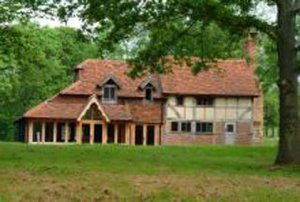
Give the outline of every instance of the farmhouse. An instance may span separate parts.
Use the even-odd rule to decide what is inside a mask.
[[[190,144],[255,144],[261,142],[262,130],[262,94],[255,76],[255,40],[250,35],[245,41],[246,56],[251,60],[242,59],[218,60],[211,68],[196,75],[192,75],[191,68],[184,63],[172,63],[172,71],[166,75],[148,74],[136,79],[129,78],[126,74],[128,70],[127,64],[122,61],[110,60],[89,59],[78,65],[75,69],[76,80],[72,84],[53,97],[32,108],[23,115],[24,126],[23,131],[25,141],[29,143],[51,143],[60,144],[75,143],[80,144],[84,143],[95,144],[122,143],[132,145]]]

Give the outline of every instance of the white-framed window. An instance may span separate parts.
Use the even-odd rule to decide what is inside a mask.
[[[116,86],[114,85],[106,85],[103,87],[103,91],[102,98],[103,102],[115,103],[117,100],[116,90]]]
[[[229,122],[225,123],[225,133],[228,134],[232,134],[236,133],[236,123],[232,122]]]
[[[171,132],[184,133],[191,133],[192,131],[192,122],[190,121],[172,121],[171,124],[171,129],[170,127]]]
[[[214,104],[214,99],[211,97],[196,97],[196,102],[198,106],[213,106]]]
[[[195,127],[196,131],[195,130],[196,134],[203,134],[207,133],[212,134],[213,132],[213,123],[211,122],[196,122],[196,129]]]
[[[185,121],[186,122],[181,122],[181,132],[189,132],[187,133],[191,132],[191,122]]]

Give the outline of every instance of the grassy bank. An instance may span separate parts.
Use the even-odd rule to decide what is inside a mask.
[[[33,145],[10,143],[0,143],[0,201],[101,201],[105,200],[112,201],[163,201],[167,200],[190,201],[213,201],[217,200],[226,201],[263,201],[267,200],[278,201],[300,201],[300,169],[295,167],[280,169],[275,169],[271,166],[277,150],[274,146],[246,147],[204,146],[193,146],[177,147],[173,146],[155,147],[148,147],[85,145],[59,146]]]

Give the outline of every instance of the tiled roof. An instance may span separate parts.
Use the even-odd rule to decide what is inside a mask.
[[[259,90],[258,83],[252,68],[248,66],[245,60],[218,60],[216,65],[205,71],[200,72],[196,75],[192,74],[190,67],[186,66],[182,66],[174,65],[173,72],[165,75],[160,75],[163,91],[163,93],[170,94],[179,94],[202,95],[213,95],[236,96],[259,96]]]
[[[146,123],[161,123],[162,121],[162,115],[163,111],[159,102],[154,102],[150,104],[137,103],[136,101],[136,103],[132,103],[128,104],[132,117],[135,122]]]
[[[144,80],[148,78],[146,75],[145,78],[140,78],[132,79],[125,74],[128,72],[127,64],[121,61],[113,60],[105,60],[89,59],[80,64],[81,69],[79,70],[80,74],[80,80],[76,82],[69,87],[63,90],[60,94],[75,94],[90,95],[94,94],[101,95],[102,91],[98,84],[104,81],[109,77],[113,75],[120,85],[120,89],[118,89],[118,97],[144,97],[144,94],[139,87]],[[152,76],[154,84],[158,84],[158,76]],[[154,92],[154,97],[158,98],[162,96],[159,91]]]
[[[162,93],[171,94],[182,94],[205,95],[216,95],[239,96],[259,96],[259,90],[253,69],[248,66],[245,60],[220,60],[216,62],[216,67],[201,72],[196,75],[192,74],[191,68],[185,65],[172,64],[172,72],[165,75],[153,76],[153,83],[157,86],[161,86]],[[114,75],[122,85],[119,90],[118,96],[123,97],[143,97],[144,93],[139,88],[140,85],[150,77],[132,79],[125,75],[128,70],[126,63],[114,60],[102,60],[90,59],[81,63],[80,80],[76,82],[61,92],[63,94],[85,94],[90,95],[94,93],[100,95],[101,95],[101,89],[96,85],[103,80],[109,75]],[[156,92],[154,96],[157,97],[161,97],[160,92]]]
[[[41,103],[28,111],[24,114],[24,118],[54,119],[67,120],[77,120],[81,113],[89,102],[89,97],[85,96],[81,96],[75,95],[72,96],[68,95],[58,95],[53,98],[47,101]],[[145,106],[145,104],[139,104],[128,102],[121,104],[101,104],[100,100],[98,100],[106,115],[108,116],[109,120],[116,121],[125,121],[132,120],[137,122],[156,123],[161,122],[161,114],[160,105],[155,104],[155,103]]]
[[[26,118],[36,118],[55,119],[76,119],[84,108],[87,103],[88,99],[87,97],[69,96],[56,96],[56,97],[41,103],[35,107],[26,112],[24,116]]]
[[[127,66],[124,62],[112,60],[103,60],[89,59],[80,64],[79,75],[79,80],[70,85],[53,98],[43,102],[25,113],[24,118],[31,118],[62,119],[72,119],[76,120],[87,104],[90,97],[96,95],[101,97],[102,91],[98,84],[104,81],[109,76],[113,76],[117,80],[120,85],[117,94],[120,98],[125,97],[130,99],[117,104],[101,104],[101,100],[98,100],[109,120],[131,120],[136,122],[157,123],[162,122],[162,113],[161,104],[154,99],[153,104],[147,104],[143,103],[141,98],[145,96],[145,94],[140,87],[145,81],[150,81],[157,89],[154,93],[154,98],[163,98],[163,94],[201,95],[240,96],[259,96],[259,86],[252,68],[248,66],[245,60],[220,60],[215,63],[215,67],[201,72],[196,75],[192,74],[190,67],[184,65],[172,64],[172,72],[166,75],[147,75],[141,78],[132,79],[125,75],[128,70]]]

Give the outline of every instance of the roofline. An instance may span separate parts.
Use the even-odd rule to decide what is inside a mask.
[[[96,104],[103,117],[105,118],[107,122],[110,122],[110,120],[104,110],[101,105],[98,101],[97,99],[97,95],[93,94],[90,98],[87,104],[81,112],[77,118],[77,121],[80,121],[92,104]]]
[[[258,97],[261,95],[257,94],[242,95],[240,94],[202,94],[186,93],[180,93],[166,92],[161,93],[164,95],[172,95],[177,96],[175,95],[182,96],[203,96],[220,97]]]

